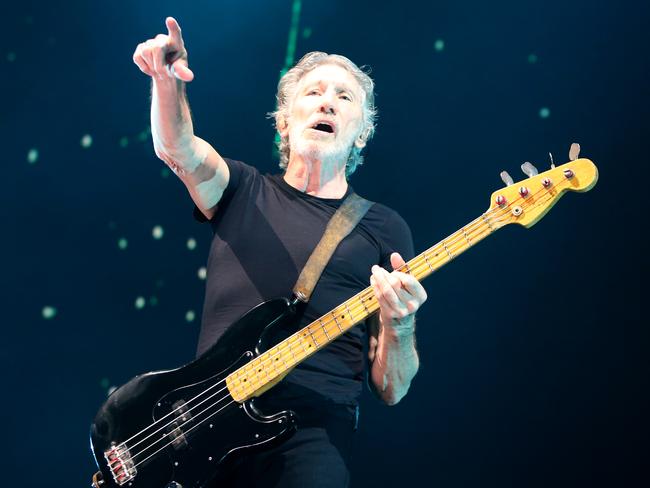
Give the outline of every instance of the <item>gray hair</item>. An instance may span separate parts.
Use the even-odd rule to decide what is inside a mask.
[[[362,136],[366,142],[371,139],[375,131],[375,122],[377,115],[374,100],[374,82],[367,73],[346,57],[339,55],[322,52],[311,52],[304,55],[297,64],[283,75],[279,82],[276,96],[277,102],[277,109],[268,115],[275,119],[275,126],[277,130],[281,117],[286,121],[289,117],[290,103],[293,99],[299,82],[306,74],[320,65],[329,64],[337,64],[352,74],[365,93],[365,102],[363,108],[363,125]],[[290,146],[288,137],[276,137],[276,143],[280,158],[279,167],[286,170],[289,160]],[[362,148],[353,145],[346,164],[346,176],[350,176],[363,161]]]

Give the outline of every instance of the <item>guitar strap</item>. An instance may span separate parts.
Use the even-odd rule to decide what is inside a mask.
[[[317,282],[339,243],[352,231],[374,203],[359,196],[355,193],[351,193],[340,206],[330,220],[320,241],[312,253],[301,273],[293,289],[294,294],[300,301],[307,303]]]

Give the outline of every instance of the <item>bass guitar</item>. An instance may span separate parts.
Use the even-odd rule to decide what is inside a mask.
[[[371,287],[367,287],[315,321],[278,342],[271,341],[274,329],[294,326],[297,300],[275,299],[258,305],[233,324],[214,346],[193,362],[174,370],[151,372],[137,376],[113,392],[99,410],[91,426],[91,448],[98,467],[92,481],[94,488],[113,488],[126,486],[136,488],[204,487],[236,454],[249,450],[262,449],[280,443],[296,430],[297,417],[290,409],[269,414],[260,411],[255,404],[255,398],[274,386],[298,364],[380,309]],[[510,185],[492,193],[490,209],[443,240],[412,259],[399,269],[421,280],[508,223],[530,227],[543,217],[566,191],[584,192],[595,186],[598,176],[597,168],[589,159],[575,159],[540,174],[527,162],[522,168],[529,178],[516,183],[504,172],[501,177]]]

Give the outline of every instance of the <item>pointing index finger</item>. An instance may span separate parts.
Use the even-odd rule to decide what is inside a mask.
[[[169,35],[173,43],[177,44],[182,47],[183,43],[181,34],[181,30],[180,26],[176,20],[172,17],[167,17],[165,22],[168,30]]]

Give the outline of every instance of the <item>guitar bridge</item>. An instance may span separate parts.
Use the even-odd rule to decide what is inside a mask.
[[[133,480],[137,472],[130,453],[124,444],[120,446],[114,446],[103,454],[105,458],[114,480],[120,487],[129,481]]]

